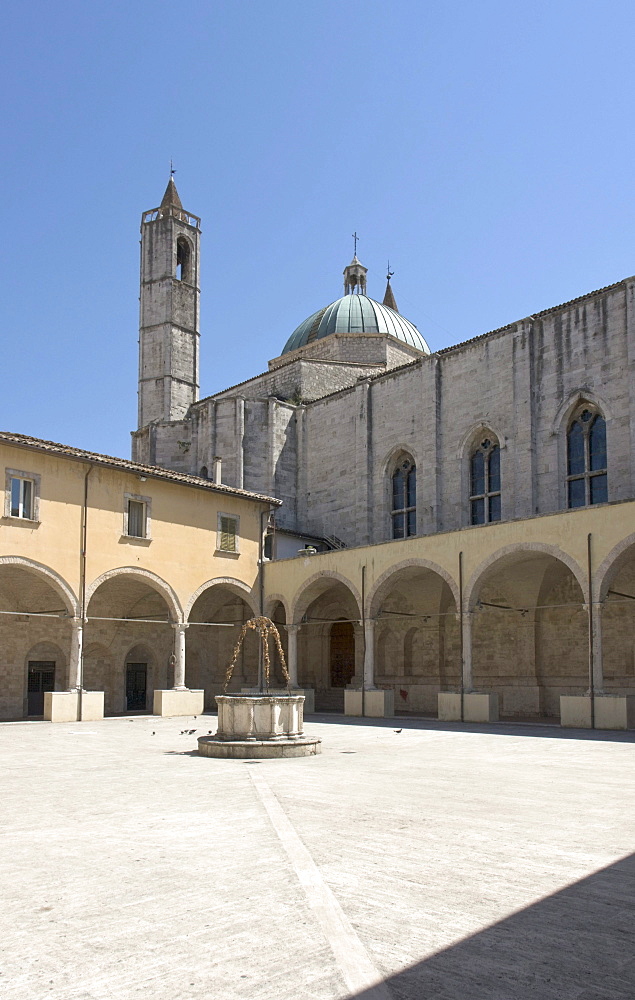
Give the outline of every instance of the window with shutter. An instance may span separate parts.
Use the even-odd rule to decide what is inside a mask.
[[[150,497],[133,494],[125,492],[123,511],[123,535],[128,538],[142,539],[146,541],[151,541],[151,508],[152,502]]]
[[[128,535],[141,538],[144,538],[146,533],[145,528],[145,503],[134,500],[128,500]]]
[[[239,550],[239,517],[234,515],[225,514],[219,512],[217,524],[217,551],[238,554]]]

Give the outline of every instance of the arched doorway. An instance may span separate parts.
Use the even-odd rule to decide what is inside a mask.
[[[351,683],[355,670],[355,636],[352,622],[342,620],[334,623],[330,629],[329,661],[330,679],[330,685],[332,689],[344,688]]]
[[[44,713],[44,703],[45,693],[59,689],[66,673],[67,657],[58,644],[43,640],[30,649],[27,655],[27,717],[41,717]]]
[[[145,712],[148,704],[148,685],[149,667],[152,673],[153,659],[152,650],[143,644],[136,644],[127,654],[125,658],[125,712]],[[174,678],[168,677],[166,681],[166,687],[171,686]]]

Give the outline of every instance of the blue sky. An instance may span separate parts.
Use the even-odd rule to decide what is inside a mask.
[[[635,273],[635,132],[633,121],[635,8],[630,2],[425,2],[230,0],[170,4],[162,2],[38,2],[5,7],[2,69],[4,228],[1,309],[5,364],[0,427],[126,457],[136,418],[139,223],[141,212],[159,204],[173,157],[183,206],[202,217],[201,395],[205,395],[261,372],[304,317],[341,295],[341,271],[352,255],[352,232],[360,233],[358,255],[369,269],[369,295],[382,299],[387,258],[395,272],[393,286],[400,311],[417,325],[434,351]]]

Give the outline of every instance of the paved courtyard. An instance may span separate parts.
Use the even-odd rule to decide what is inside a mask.
[[[346,721],[341,717],[313,716],[306,730],[323,738],[323,753],[316,758],[254,762],[214,760],[195,756],[196,736],[215,728],[214,716],[192,720],[139,717],[78,724],[18,723],[1,725],[0,995],[8,1000],[340,1000],[351,996],[370,1000],[631,1000],[635,995],[635,734],[587,734],[543,726],[458,727],[417,720]]]

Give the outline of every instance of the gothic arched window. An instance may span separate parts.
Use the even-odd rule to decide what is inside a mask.
[[[190,262],[191,256],[189,243],[184,238],[180,237],[177,240],[177,251],[176,274],[177,280],[191,282],[190,269]]]
[[[500,448],[498,443],[493,437],[485,437],[473,451],[470,458],[470,523],[474,525],[501,520],[501,488],[500,465]]]
[[[567,506],[574,508],[608,501],[606,425],[603,415],[590,405],[584,404],[574,415],[567,433]]]
[[[416,467],[411,458],[402,458],[392,476],[392,506],[391,510],[392,524],[392,537],[396,539],[416,535]]]

